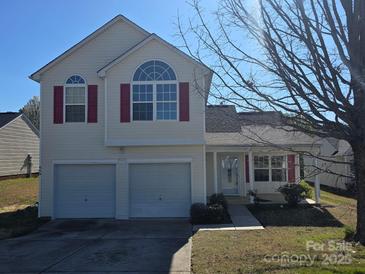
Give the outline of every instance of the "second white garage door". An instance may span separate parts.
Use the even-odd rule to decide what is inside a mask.
[[[55,165],[55,218],[115,218],[115,165],[99,164],[101,165],[77,164]]]
[[[191,203],[190,177],[191,175],[189,163],[162,163],[160,164],[129,164],[129,171],[130,193],[130,213],[131,217],[188,217]]]

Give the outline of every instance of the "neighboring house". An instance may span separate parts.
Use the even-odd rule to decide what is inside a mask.
[[[303,166],[304,180],[313,181],[316,174],[318,174],[321,184],[342,189],[346,189],[353,181],[352,177],[353,175],[352,171],[353,153],[350,144],[346,141],[333,138],[322,139],[319,156],[317,160],[311,157],[303,157]]]
[[[125,219],[139,217],[188,217],[191,204],[197,202],[205,203],[209,194],[220,191],[227,195],[246,196],[249,189],[272,194],[282,183],[299,181],[298,154],[284,151],[279,145],[288,145],[304,149],[313,148],[313,140],[301,134],[289,133],[263,125],[246,122],[255,114],[238,114],[233,107],[205,107],[213,75],[211,70],[154,34],[149,33],[122,16],[119,15],[29,77],[40,83],[41,105],[41,160],[42,174],[40,182],[39,216],[57,218],[92,218],[96,217]],[[243,135],[252,131],[270,136],[271,140],[278,143],[276,148],[257,143]]]
[[[28,175],[32,173],[39,173],[39,136],[38,131],[26,117],[20,113],[8,112],[4,113],[0,113],[0,178],[4,178],[12,176],[24,175]]]

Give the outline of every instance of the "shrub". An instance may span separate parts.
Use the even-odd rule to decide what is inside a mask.
[[[224,221],[225,217],[225,210],[223,206],[219,204],[215,204],[207,206],[207,210],[206,223],[212,224],[216,224],[221,223]]]
[[[207,207],[205,204],[201,203],[193,203],[190,209],[191,222],[194,224],[196,224],[205,223],[207,216]]]
[[[344,229],[345,236],[344,239],[348,241],[350,241],[354,239],[355,231],[352,227],[348,226],[345,226]]]
[[[208,205],[221,205],[226,211],[228,206],[227,201],[223,193],[220,193],[216,194],[212,194],[209,198],[209,200]]]
[[[283,195],[289,206],[296,206],[299,202],[305,198],[305,189],[299,184],[287,184],[280,187],[279,187],[278,191]]]
[[[191,223],[194,224],[217,224],[225,222],[226,218],[226,212],[223,206],[219,204],[206,205],[202,203],[196,203],[191,206],[190,212],[191,218]]]
[[[304,190],[304,198],[309,198],[309,199],[313,197],[313,191],[311,187],[306,181],[302,180],[301,179],[300,185]]]

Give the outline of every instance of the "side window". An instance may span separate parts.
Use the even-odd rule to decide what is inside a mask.
[[[77,75],[74,75],[67,79],[65,87],[65,122],[86,122],[86,84],[85,80],[81,77]]]

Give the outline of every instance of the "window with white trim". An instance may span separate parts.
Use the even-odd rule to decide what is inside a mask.
[[[286,175],[287,171],[287,167],[286,158],[285,156],[272,156],[271,159],[271,180],[274,182],[283,182],[287,181]]]
[[[74,75],[67,79],[65,86],[65,122],[86,122],[86,84],[85,80],[81,77],[77,75]]]
[[[254,156],[254,180],[257,182],[283,182],[287,181],[287,163],[286,156],[278,155],[271,156],[263,155]]]
[[[133,77],[132,100],[132,116],[134,121],[168,120],[177,120],[177,81],[176,76],[171,67],[162,61],[154,60],[143,63],[138,69],[137,69]]]
[[[153,86],[148,84],[149,85],[133,85],[133,120],[153,120]]]
[[[265,182],[269,181],[270,172],[269,165],[269,156],[254,156],[254,177],[256,182],[260,182],[264,181]]]

